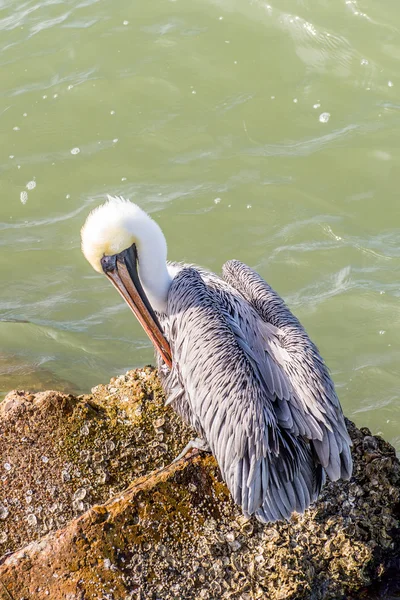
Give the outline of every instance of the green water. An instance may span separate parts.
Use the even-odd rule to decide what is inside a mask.
[[[58,387],[81,393],[125,370],[153,361],[153,349],[142,330],[105,278],[95,274],[80,253],[79,230],[91,208],[102,202],[106,193],[121,194],[136,201],[156,218],[167,235],[170,259],[197,262],[218,272],[224,260],[236,257],[255,267],[285,299],[315,340],[330,367],[347,416],[383,435],[400,450],[400,303],[400,216],[398,191],[400,167],[400,25],[398,0],[337,0],[271,0],[270,4],[258,0],[44,1],[21,2],[0,0],[1,87],[0,92],[0,266],[1,270],[0,327],[1,389]]]

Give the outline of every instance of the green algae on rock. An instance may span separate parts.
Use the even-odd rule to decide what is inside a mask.
[[[0,536],[3,552],[10,552],[0,562],[0,581],[13,598],[87,599],[199,599],[203,598],[270,599],[333,599],[359,597],[360,592],[381,578],[400,556],[400,466],[392,446],[347,422],[353,442],[354,474],[350,482],[327,483],[319,501],[303,515],[293,515],[291,522],[266,525],[244,518],[231,500],[213,457],[195,452],[176,463],[169,464],[193,434],[170,409],[166,408],[154,369],[148,368],[131,372],[91,391],[93,395],[76,398],[53,392],[34,395],[11,393],[0,408],[0,455],[2,464],[11,465],[3,478],[0,519]]]

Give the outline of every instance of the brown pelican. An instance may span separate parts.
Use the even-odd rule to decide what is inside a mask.
[[[302,513],[318,496],[327,474],[331,480],[349,479],[352,471],[351,446],[340,404],[327,369],[315,345],[281,298],[255,271],[237,260],[230,260],[222,268],[222,278],[197,266],[167,262],[167,245],[161,229],[142,209],[123,198],[108,197],[108,201],[90,214],[82,230],[82,251],[95,270],[107,276],[134,312],[157,349],[159,374],[169,403],[201,436],[189,445],[211,451],[217,461],[224,479],[236,503],[241,506],[245,515],[254,515],[262,522],[289,519],[294,511]]]

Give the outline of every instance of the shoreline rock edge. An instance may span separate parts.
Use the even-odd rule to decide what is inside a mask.
[[[353,441],[354,475],[350,482],[327,483],[318,502],[303,515],[294,515],[291,522],[266,525],[244,518],[229,496],[213,457],[194,451],[176,463],[170,464],[193,434],[164,403],[155,370],[149,367],[130,372],[93,389],[91,395],[76,397],[51,391],[39,393],[11,392],[0,405],[0,464],[6,465],[0,487],[0,600],[43,599],[57,600],[182,599],[329,599],[370,597],[374,586],[400,583],[394,580],[400,569],[400,464],[391,445],[347,420],[348,428]]]

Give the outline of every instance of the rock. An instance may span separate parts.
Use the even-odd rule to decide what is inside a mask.
[[[154,369],[144,368],[112,380],[109,386],[96,386],[90,396],[75,397],[55,392],[32,394],[12,391],[0,406],[0,469],[2,485],[0,531],[0,598],[49,600],[190,599],[319,599],[360,598],[367,588],[390,580],[394,587],[400,564],[400,467],[393,448],[380,438],[347,422],[354,445],[354,476],[350,482],[327,483],[317,504],[303,515],[293,515],[291,522],[264,526],[253,519],[246,520],[231,499],[212,456],[194,451],[178,462],[170,464],[193,434],[171,410],[163,406],[163,398]]]
[[[45,533],[59,528],[94,504],[105,502],[110,496],[124,489],[133,479],[170,463],[179,453],[183,444],[190,440],[191,434],[174,412],[164,407],[164,399],[154,370],[146,367],[119,378],[118,383],[107,386],[97,386],[92,395],[77,397],[52,391],[32,394],[20,391],[10,392],[0,404],[0,478],[1,486],[0,503],[8,510],[8,518],[1,520],[4,511],[0,511],[0,556],[41,537]],[[169,439],[168,447],[159,443],[153,425],[163,415],[165,419],[164,430]],[[110,394],[110,388],[117,390]]]

